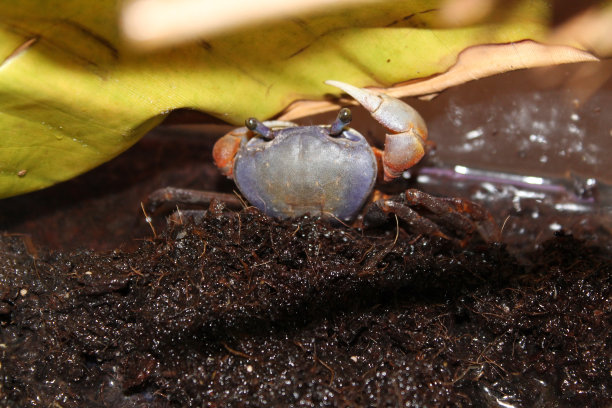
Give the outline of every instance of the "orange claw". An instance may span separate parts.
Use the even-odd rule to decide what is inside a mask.
[[[383,159],[384,181],[390,181],[400,176],[404,171],[418,163],[423,157],[425,153],[424,145],[421,138],[412,136],[406,137],[405,133],[387,134],[385,144]]]
[[[246,127],[242,127],[234,130],[221,137],[215,144],[213,148],[213,160],[222,173],[229,178],[233,178],[233,173],[234,159],[242,143],[247,141],[247,133],[248,131]]]
[[[370,90],[356,87],[339,81],[327,80],[326,83],[342,90],[351,96],[372,114],[373,118],[393,133],[386,135],[385,146],[382,159],[384,175],[384,180],[389,181],[400,176],[403,172],[417,163],[424,157],[427,140],[427,128],[423,119],[415,109],[400,100],[390,96]]]

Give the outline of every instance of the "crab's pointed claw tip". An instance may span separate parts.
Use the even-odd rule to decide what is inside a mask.
[[[382,100],[379,94],[372,91],[366,89],[360,88],[354,86],[340,81],[332,80],[326,80],[325,83],[340,89],[351,96],[361,105],[370,112],[376,111],[381,104]]]
[[[427,128],[425,122],[418,112],[409,105],[398,99],[385,94],[366,89],[359,88],[339,81],[327,80],[326,84],[339,88],[351,96],[372,114],[375,119],[391,132],[386,138],[382,161],[384,169],[384,178],[388,181],[398,177],[407,169],[419,162],[425,154],[427,135]]]
[[[354,98],[361,105],[369,111],[376,120],[388,129],[396,133],[404,132],[415,127],[419,129],[423,140],[427,137],[426,125],[423,119],[417,111],[409,105],[398,99],[388,95],[374,91],[353,86],[339,81],[331,80],[326,80],[326,84],[339,88]]]

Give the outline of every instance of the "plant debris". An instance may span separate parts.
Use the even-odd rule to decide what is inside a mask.
[[[0,235],[0,402],[3,406],[124,407],[279,406],[609,406],[612,400],[612,300],[610,284],[612,261],[610,253],[561,233],[527,256],[529,263],[520,263],[500,244],[473,243],[464,248],[438,237],[414,236],[402,230],[394,242],[396,231],[351,229],[308,216],[286,221],[273,220],[251,207],[234,214],[213,206],[201,219],[173,223],[159,236],[141,242],[137,250],[50,252],[33,248],[20,235]]]

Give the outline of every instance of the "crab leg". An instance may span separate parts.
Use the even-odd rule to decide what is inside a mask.
[[[424,120],[416,110],[400,100],[390,96],[370,90],[356,87],[339,81],[327,80],[326,84],[339,88],[351,96],[372,114],[375,119],[391,132],[386,135],[385,146],[382,160],[385,181],[389,181],[400,176],[405,170],[413,166],[421,160],[424,155],[427,138],[427,130]]]

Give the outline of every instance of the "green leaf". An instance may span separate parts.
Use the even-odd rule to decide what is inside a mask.
[[[42,0],[3,1],[0,11],[0,198],[42,188],[77,175],[110,159],[129,147],[174,109],[184,107],[199,109],[233,124],[240,124],[248,116],[267,118],[277,113],[294,100],[308,98],[316,99],[335,91],[322,82],[327,79],[337,79],[359,86],[374,85],[383,86],[440,73],[452,66],[461,51],[474,44],[511,42],[527,39],[542,39],[546,31],[549,5],[543,0],[515,2],[508,12],[493,14],[488,21],[470,27],[447,29],[435,27],[437,1],[391,1],[300,19],[280,21],[191,44],[146,54],[132,51],[122,43],[117,26],[119,4],[110,0],[49,2]]]

